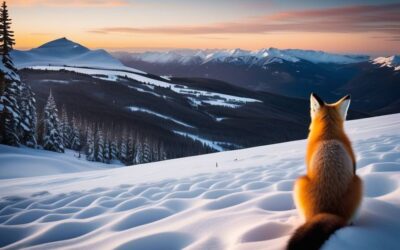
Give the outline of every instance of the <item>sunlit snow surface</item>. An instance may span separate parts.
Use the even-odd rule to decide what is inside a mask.
[[[6,249],[17,249],[25,247],[31,249],[222,249],[282,249],[295,228],[302,223],[294,206],[292,198],[293,181],[305,172],[304,157],[306,140],[273,145],[179,159],[137,166],[50,176],[0,180],[0,246]],[[357,155],[357,172],[363,179],[365,188],[363,204],[353,226],[347,227],[336,232],[325,245],[323,249],[397,249],[400,241],[400,114],[347,122],[346,126]],[[19,156],[8,161],[18,161]],[[30,166],[29,155],[26,164]]]

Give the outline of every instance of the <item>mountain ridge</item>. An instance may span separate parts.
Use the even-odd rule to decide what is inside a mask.
[[[171,62],[186,64],[194,63],[201,64],[213,62],[235,62],[240,60],[248,64],[267,64],[273,62],[279,62],[282,60],[290,62],[298,62],[302,60],[314,63],[335,63],[342,64],[355,63],[364,61],[368,61],[370,57],[366,55],[358,55],[338,54],[314,50],[288,49],[279,49],[271,47],[253,51],[238,49],[192,50],[173,50],[164,52],[150,51],[139,53],[125,53],[133,59],[140,60],[151,63],[173,63]],[[120,55],[125,52],[116,52],[115,55]]]

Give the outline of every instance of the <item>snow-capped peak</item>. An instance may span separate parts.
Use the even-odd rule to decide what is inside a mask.
[[[382,68],[383,67],[387,67],[394,68],[395,71],[400,71],[400,55],[392,55],[394,56],[386,57],[379,57],[373,60],[373,63],[376,64],[380,64]]]
[[[40,49],[53,49],[57,48],[58,49],[64,48],[65,49],[85,49],[87,52],[89,49],[79,44],[67,39],[68,38],[63,37],[46,43],[37,48]]]
[[[329,53],[321,51],[290,49],[267,48],[254,51],[243,50],[238,48],[237,49],[225,50],[183,50],[185,51],[176,50],[164,52],[149,52],[132,54],[132,58],[134,59],[151,63],[176,63],[187,64],[191,62],[202,63],[214,62],[221,63],[233,63],[254,64],[258,64],[262,65],[274,62],[281,62],[286,61],[294,63],[298,62],[302,60],[314,63],[333,63],[342,64],[355,63],[369,60],[369,56],[359,55],[346,55]]]
[[[61,66],[65,65],[70,66],[93,67],[111,69],[126,70],[144,73],[144,72],[136,70],[132,68],[126,67],[118,60],[104,50],[91,50],[80,44],[63,37],[46,43],[36,48],[26,51],[20,51],[16,50],[12,51],[12,57],[17,68],[23,68],[37,66],[43,66],[50,65]]]

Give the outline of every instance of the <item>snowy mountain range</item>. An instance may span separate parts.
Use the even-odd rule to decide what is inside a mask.
[[[108,62],[109,54],[99,53],[107,56],[99,61],[98,51],[92,51],[64,38],[48,43],[26,52],[17,51],[14,55],[23,81],[29,83],[36,95],[39,109],[43,106],[51,88],[58,105],[65,105],[70,113],[78,114],[84,117],[92,117],[98,122],[110,124],[116,120],[124,124],[132,124],[152,134],[166,137],[172,146],[178,138],[200,142],[216,151],[273,143],[305,137],[306,127],[302,122],[307,116],[305,101],[258,92],[236,87],[224,82],[207,79],[183,78],[172,78],[150,74],[125,66],[113,59]],[[366,115],[352,112],[353,117],[363,117]],[[84,57],[90,61],[77,60]],[[278,127],[289,129],[278,131]],[[277,110],[289,116],[278,114]],[[24,57],[33,60],[20,60]],[[256,135],[255,130],[261,130]],[[271,130],[276,132],[271,135]]]
[[[334,54],[321,51],[292,49],[286,49],[282,50],[275,48],[268,48],[255,51],[237,49],[229,50],[175,50],[163,52],[130,53],[130,57],[135,60],[139,60],[144,62],[165,64],[169,63],[192,64],[217,63],[230,63],[262,66],[271,63],[295,62],[306,61],[314,63],[329,63],[344,64],[355,63],[364,61],[368,61],[371,57],[364,55],[348,55]]]
[[[295,179],[305,172],[304,160],[306,140],[278,144],[153,163],[131,167],[104,169],[104,165],[82,161],[70,156],[46,151],[0,145],[0,248],[5,249],[144,249],[211,249],[215,250],[232,249],[252,250],[257,249],[283,249],[294,230],[303,223],[293,201],[293,184]],[[364,192],[362,205],[354,219],[353,225],[338,230],[323,246],[324,250],[383,249],[398,249],[400,224],[400,157],[399,146],[400,114],[345,122],[346,130],[353,143],[357,158],[357,174],[362,179]]]
[[[121,52],[112,54],[125,64],[153,74],[180,77],[195,77],[213,79],[224,81],[239,87],[257,91],[264,91],[280,95],[307,99],[310,92],[317,92],[329,99],[333,100],[350,91],[357,99],[357,109],[370,112],[370,107],[375,105],[376,99],[373,93],[379,93],[387,99],[386,103],[380,103],[378,107],[388,110],[399,110],[395,108],[398,98],[392,95],[393,89],[397,89],[400,84],[399,56],[371,58],[364,55],[348,55],[334,54],[320,51],[289,49],[282,50],[273,48],[254,51],[247,51],[238,49],[232,50],[176,50],[164,52],[127,53]],[[387,104],[392,106],[386,109]]]
[[[67,105],[70,111],[97,117],[109,122],[116,119],[145,128],[152,128],[154,134],[167,134],[161,131],[168,131],[170,138],[177,137],[190,138],[207,145],[217,151],[272,143],[302,138],[306,135],[307,128],[305,122],[308,118],[307,101],[310,91],[316,91],[330,101],[349,93],[353,95],[350,117],[355,118],[399,112],[397,89],[400,77],[392,68],[372,63],[364,56],[335,55],[323,52],[313,51],[267,49],[253,52],[239,50],[225,51],[183,51],[180,57],[186,64],[173,63],[177,58],[175,53],[162,53],[161,60],[159,54],[143,53],[149,62],[132,61],[129,53],[115,54],[122,62],[103,50],[91,50],[65,38],[61,38],[28,51],[15,51],[13,55],[16,65],[21,71],[22,80],[29,83],[37,96],[39,106],[43,105],[51,88],[59,103]],[[255,66],[258,57],[263,67]],[[250,67],[242,62],[254,63]],[[193,65],[186,62],[198,60]]]

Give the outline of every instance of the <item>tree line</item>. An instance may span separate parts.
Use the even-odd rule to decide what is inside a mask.
[[[47,150],[63,153],[67,149],[76,150],[79,154],[79,158],[83,153],[87,160],[99,162],[108,163],[118,160],[127,165],[131,165],[156,161],[167,160],[168,156],[163,142],[152,137],[146,136],[127,128],[122,128],[118,126],[111,127],[104,124],[88,121],[76,114],[68,115],[67,109],[65,105],[62,106],[61,112],[58,111],[56,103],[51,91],[43,111],[43,116],[40,120],[37,130],[40,145]]]

